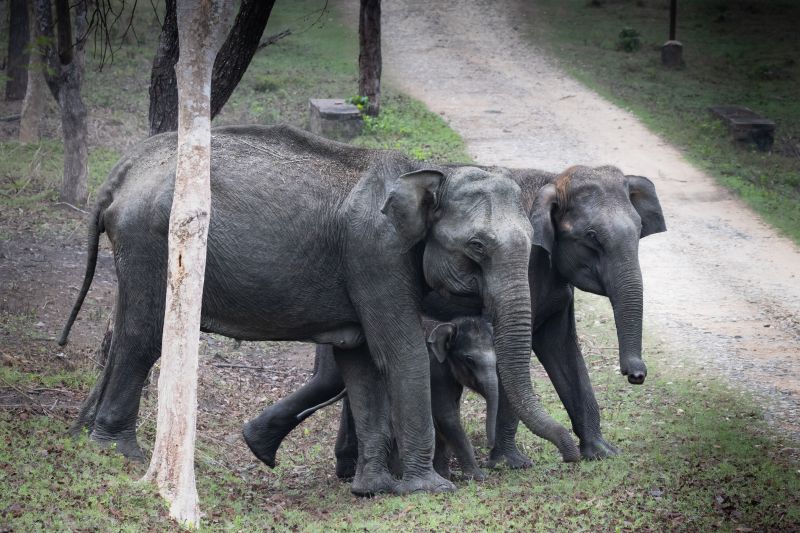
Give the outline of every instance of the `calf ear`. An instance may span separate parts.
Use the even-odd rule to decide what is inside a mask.
[[[428,229],[430,215],[438,201],[437,192],[444,178],[444,174],[438,170],[428,169],[403,174],[387,186],[387,197],[380,211],[387,216],[397,232],[409,247],[415,244],[424,238]]]
[[[531,217],[531,223],[533,227],[533,233],[532,244],[545,249],[548,253],[552,253],[555,237],[555,228],[553,220],[553,215],[557,205],[557,194],[555,185],[549,184],[540,189],[534,201],[533,210]]]
[[[656,193],[654,184],[646,177],[631,175],[626,175],[626,180],[628,184],[630,201],[640,216],[642,224],[640,239],[652,234],[666,231],[666,225],[662,210]]]
[[[444,363],[450,348],[451,343],[456,331],[456,326],[452,323],[442,323],[434,327],[427,339],[428,350],[432,352],[436,358],[440,363]]]

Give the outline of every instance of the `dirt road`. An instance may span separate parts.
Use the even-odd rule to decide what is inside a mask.
[[[516,28],[526,23],[510,2],[500,6],[487,0],[455,0],[444,2],[401,0],[384,3],[384,69],[391,83],[426,103],[464,137],[471,154],[479,163],[561,170],[572,164],[615,164],[628,173],[649,176],[656,184],[670,231],[642,240],[640,253],[645,283],[646,329],[668,340],[674,352],[696,361],[699,373],[721,374],[759,397],[770,420],[800,438],[800,288],[800,252],[709,177],[686,162],[680,152],[651,133],[630,114],[614,106],[565,75],[545,54],[528,43]]]

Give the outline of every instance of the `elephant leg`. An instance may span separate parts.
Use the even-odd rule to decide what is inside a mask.
[[[460,416],[460,401],[462,390],[457,390],[453,387],[449,387],[450,391],[442,391],[440,387],[433,397],[434,405],[434,419],[438,435],[447,443],[447,447],[452,450],[457,458],[465,476],[478,480],[484,480],[486,475],[479,467],[475,458],[474,450],[461,423]],[[440,397],[444,395],[448,397]]]
[[[357,451],[358,459],[351,487],[352,493],[362,496],[396,492],[398,483],[390,473],[388,462],[393,439],[389,404],[382,378],[370,357],[368,349],[364,346],[351,350],[342,350],[334,348],[336,363],[341,373],[348,391],[348,398],[357,435]]]
[[[441,433],[437,427],[436,431],[435,448],[433,462],[434,470],[440,475],[446,479],[450,479],[451,475],[450,466],[451,453]]]
[[[358,458],[358,440],[356,434],[356,429],[349,398],[345,396],[342,406],[340,424],[335,447],[336,467],[336,474],[339,479],[345,480],[353,478],[355,474]]]
[[[505,462],[512,469],[528,468],[532,466],[532,461],[520,451],[516,444],[516,437],[519,421],[507,397],[501,380],[499,384],[499,396],[495,443],[491,451],[486,465],[490,468],[496,468],[501,462]]]
[[[86,419],[87,414],[91,419],[91,406],[84,406],[83,423],[91,427],[90,438],[102,444],[115,444],[117,451],[132,459],[143,460],[143,455],[136,438],[136,426],[142,389],[149,371],[160,356],[166,287],[164,270],[157,265],[150,265],[137,268],[127,268],[118,260],[117,269],[119,282],[116,309],[115,326],[108,361],[102,377],[90,396],[89,401],[96,400],[93,422]]]
[[[546,370],[551,381],[571,420],[573,429],[580,440],[581,456],[585,459],[599,459],[614,456],[619,453],[615,447],[604,440],[601,432],[599,409],[575,332],[574,301],[561,312],[555,314],[533,333],[533,343],[534,351]]]
[[[315,370],[310,380],[296,391],[265,409],[260,415],[246,424],[243,429],[243,436],[250,449],[259,459],[270,467],[274,467],[277,450],[283,440],[305,417],[299,417],[301,413],[333,398],[344,389],[344,382],[336,366],[333,354],[333,348],[329,345],[316,345]]]

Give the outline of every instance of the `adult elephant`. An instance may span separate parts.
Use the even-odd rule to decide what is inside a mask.
[[[291,127],[225,127],[213,130],[211,172],[212,208],[200,329],[243,340],[300,340],[334,344],[339,349],[369,345],[344,352],[341,362],[364,458],[352,488],[359,493],[454,490],[453,484],[434,473],[428,358],[421,325],[420,306],[426,284],[440,292],[479,295],[494,326],[499,371],[516,414],[536,433],[557,444],[565,460],[577,460],[580,454],[568,431],[547,415],[535,398],[529,377],[530,299],[527,274],[532,228],[523,210],[520,187],[506,176],[472,167],[437,169],[415,162],[395,152],[362,149],[327,141]],[[126,455],[142,457],[135,433],[142,383],[160,354],[166,285],[167,232],[174,180],[176,134],[152,136],[119,162],[100,191],[90,222],[87,270],[83,286],[59,343],[63,344],[92,281],[100,234],[106,231],[113,247],[118,283],[115,329],[107,365],[78,422],[89,427],[94,440],[113,443]],[[404,472],[399,483],[388,473],[385,446],[391,436],[390,421],[395,422]]]
[[[536,170],[488,168],[484,170],[509,174],[521,188],[523,204],[534,229],[528,276],[533,310],[530,344],[546,370],[571,419],[573,429],[579,438],[582,458],[597,459],[615,455],[619,452],[602,437],[599,409],[577,339],[573,287],[609,297],[614,311],[619,345],[620,369],[630,383],[641,384],[647,375],[641,352],[643,286],[638,259],[639,238],[667,230],[653,182],[641,176],[625,175],[617,168],[574,166],[559,174]],[[273,466],[276,452],[282,440],[301,420],[297,414],[327,400],[339,392],[341,383],[332,362],[320,361],[318,355],[317,370],[309,382],[290,396],[268,408],[245,427],[245,437],[249,445],[266,464]],[[501,393],[495,444],[490,453],[490,467],[503,460],[515,468],[529,466],[531,461],[519,451],[515,443],[518,420],[506,395]],[[423,302],[424,311],[442,321],[479,311],[479,303],[473,299],[429,294]],[[349,413],[345,408],[336,449],[338,476],[353,476],[357,450],[353,444],[355,438],[348,429]],[[508,387],[506,378],[502,378],[501,389]]]

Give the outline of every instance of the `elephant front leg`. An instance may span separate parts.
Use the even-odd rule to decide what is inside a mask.
[[[499,382],[499,396],[495,443],[491,451],[486,466],[490,468],[496,468],[503,462],[513,469],[529,468],[533,464],[531,460],[519,450],[515,441],[519,422],[519,418],[515,414],[504,390],[502,382]]]
[[[361,347],[351,350],[334,349],[335,359],[348,391],[348,400],[357,436],[357,459],[351,489],[354,494],[361,496],[369,496],[382,493],[396,493],[398,483],[389,472],[389,454],[393,444],[389,403],[381,376],[371,359],[367,347]],[[340,425],[340,437],[342,429]]]
[[[581,455],[585,459],[600,459],[618,455],[618,450],[604,439],[601,432],[599,408],[578,343],[575,327],[574,302],[570,302],[569,306],[562,311],[553,315],[533,333],[533,347],[537,356],[545,368],[551,381],[568,413],[572,423],[573,430],[579,438]]]
[[[355,475],[358,458],[358,442],[356,434],[355,422],[353,416],[349,398],[345,397],[343,401],[341,412],[340,425],[335,446],[336,468],[336,474],[339,479],[343,480],[352,479]]]
[[[302,417],[300,416],[304,411],[309,410],[333,398],[344,389],[344,383],[335,363],[332,346],[319,344],[316,349],[315,370],[311,379],[298,390],[265,409],[260,415],[246,424],[243,429],[243,436],[248,446],[257,457],[271,468],[275,466],[276,453],[284,438],[311,413]]]

